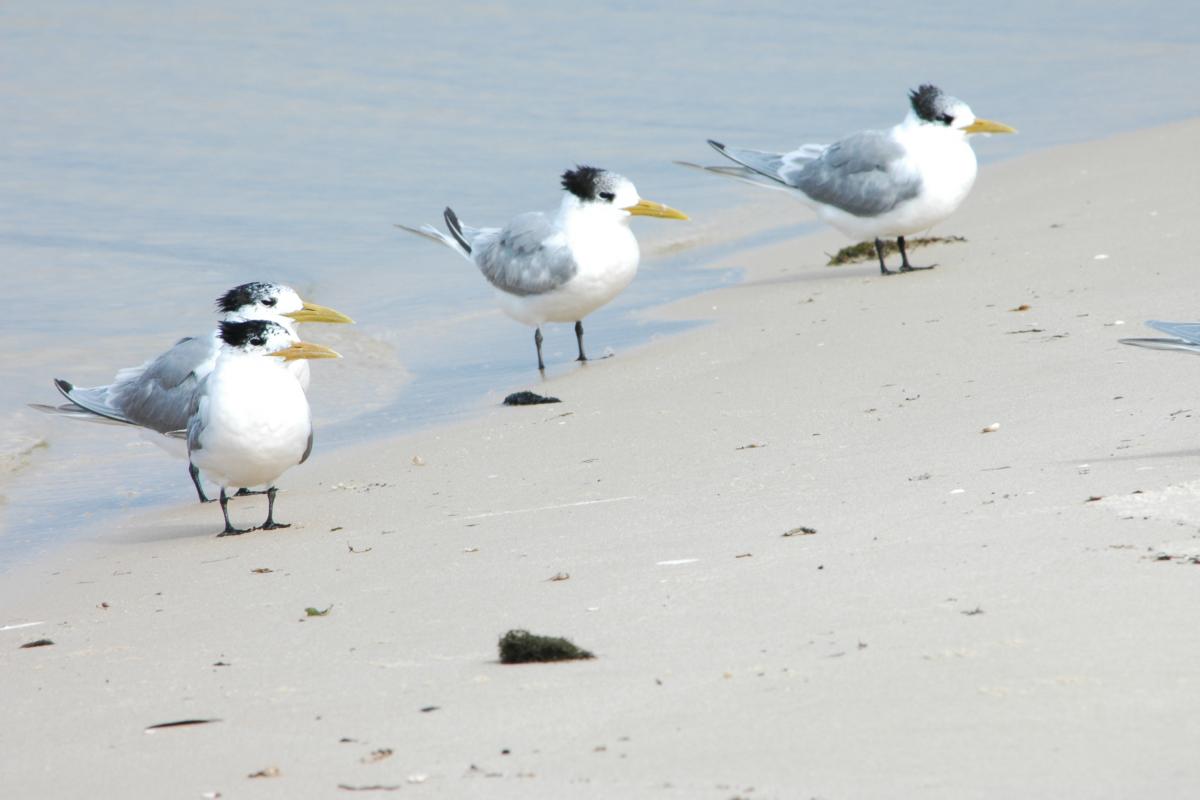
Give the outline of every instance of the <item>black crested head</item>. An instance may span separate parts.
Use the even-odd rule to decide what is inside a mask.
[[[277,330],[283,330],[280,326],[273,322],[265,320],[249,320],[247,321],[223,321],[219,323],[220,331],[220,336],[223,342],[233,347],[264,346],[269,336]]]
[[[939,88],[931,84],[922,84],[918,89],[909,93],[910,101],[914,112],[920,119],[930,122],[938,121],[944,110],[944,95]]]
[[[259,303],[270,297],[274,285],[264,282],[250,282],[233,288],[217,299],[216,303],[218,312],[229,313],[234,312],[244,307]]]
[[[562,187],[582,200],[595,200],[599,189],[603,181],[605,170],[590,166],[578,165],[575,169],[564,172],[562,176]]]

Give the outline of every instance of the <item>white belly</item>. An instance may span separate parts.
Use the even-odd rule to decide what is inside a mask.
[[[926,230],[946,219],[958,209],[972,188],[977,172],[977,162],[973,151],[966,141],[932,141],[922,139],[909,143],[910,155],[922,179],[921,188],[917,195],[900,203],[888,212],[872,217],[859,217],[829,206],[817,205],[816,210],[821,219],[857,241],[905,236]]]
[[[547,322],[571,323],[580,320],[612,300],[631,283],[637,273],[640,257],[636,239],[626,227],[609,228],[609,234],[596,242],[572,238],[571,248],[579,267],[577,273],[561,287],[538,295],[518,296],[496,289],[497,304],[508,316],[527,325],[538,326]]]
[[[234,365],[214,371],[206,387],[199,411],[205,426],[199,437],[199,447],[191,451],[191,461],[211,479],[223,487],[247,487],[271,484],[287,469],[299,463],[307,449],[311,426],[308,404],[300,384],[283,364],[273,365],[270,370],[252,363]]]

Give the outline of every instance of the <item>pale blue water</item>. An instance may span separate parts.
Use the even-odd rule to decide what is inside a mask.
[[[492,311],[489,288],[465,261],[392,227],[393,222],[436,222],[446,203],[475,225],[501,222],[517,212],[558,205],[557,175],[576,162],[606,166],[633,178],[643,195],[685,209],[702,225],[747,199],[743,189],[672,166],[672,159],[708,160],[707,137],[768,149],[830,139],[859,128],[889,126],[904,115],[906,89],[930,80],[970,103],[978,114],[1015,125],[1022,133],[976,143],[982,161],[1195,115],[1200,107],[1200,11],[1186,2],[936,4],[887,2],[812,5],[784,2],[402,3],[156,2],[37,2],[0,5],[0,482],[0,562],[35,554],[124,507],[190,501],[182,466],[121,431],[51,419],[24,409],[25,402],[55,402],[49,378],[62,375],[86,386],[211,325],[210,300],[229,286],[251,279],[280,280],[360,321],[352,332],[309,329],[308,338],[335,343],[351,356],[331,373],[318,364],[314,393],[320,447],[388,435],[462,415],[536,380],[529,331]],[[699,269],[712,249],[654,247],[688,233],[677,222],[637,221],[635,231],[651,245],[632,289],[588,321],[590,349],[623,349],[676,328],[634,315],[640,309],[737,278]],[[546,332],[553,369],[569,369],[574,336],[558,325]],[[797,205],[797,226],[812,219]]]

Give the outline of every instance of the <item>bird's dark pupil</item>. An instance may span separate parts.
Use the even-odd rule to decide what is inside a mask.
[[[607,201],[612,202],[615,198],[615,194],[611,192],[600,192],[599,197]]]
[[[261,346],[265,344],[265,340],[260,337],[256,337],[251,339],[251,344],[255,346]]]
[[[275,306],[277,301],[273,297],[268,299],[264,300],[264,305],[271,307]]]
[[[939,121],[947,125],[953,124],[954,117],[948,114],[943,114],[938,117]]]

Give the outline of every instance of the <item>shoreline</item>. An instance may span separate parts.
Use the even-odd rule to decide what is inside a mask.
[[[402,785],[401,793],[452,796],[482,792],[525,797],[752,796],[1011,796],[1019,791],[1170,794],[1200,777],[1188,756],[1198,696],[1185,666],[1200,650],[1188,620],[1196,582],[1183,563],[1200,525],[1188,488],[1200,467],[1187,431],[1187,358],[1119,346],[1148,317],[1189,320],[1187,235],[1198,210],[1190,151],[1200,119],[1023,156],[983,168],[965,207],[933,233],[966,235],[967,243],[916,250],[917,262],[940,261],[932,272],[881,278],[876,265],[817,267],[846,241],[832,231],[727,254],[710,267],[746,269],[746,280],[646,312],[665,319],[711,319],[704,326],[547,379],[540,385],[562,405],[487,409],[477,418],[323,454],[285,476],[277,512],[293,529],[218,540],[215,508],[181,506],[123,516],[103,538],[67,545],[49,562],[18,567],[0,589],[6,624],[44,623],[0,634],[14,698],[4,737],[14,793],[74,797],[97,783],[130,795],[329,796],[341,785]],[[510,627],[568,637],[600,658],[574,664],[504,667],[496,663],[495,640]],[[222,721],[146,736],[146,726],[191,717]],[[232,507],[236,523],[261,516],[255,498]],[[45,636],[54,646],[19,651],[18,643]],[[303,608],[332,606],[328,618],[304,619]],[[279,778],[245,777],[274,765]]]

